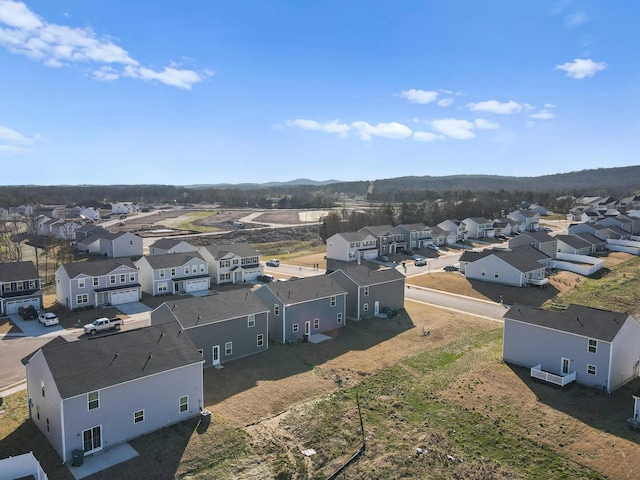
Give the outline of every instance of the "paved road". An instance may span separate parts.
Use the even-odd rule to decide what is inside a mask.
[[[503,305],[494,302],[486,301],[421,287],[407,286],[405,290],[405,298],[438,307],[470,314],[498,321],[501,321],[506,309]]]

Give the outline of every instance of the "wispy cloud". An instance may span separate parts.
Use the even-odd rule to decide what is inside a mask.
[[[592,77],[599,71],[606,69],[607,66],[605,62],[595,62],[590,59],[574,59],[574,62],[568,62],[564,64],[555,66],[555,69],[563,70],[567,72],[568,77],[581,80],[588,77]]]
[[[284,123],[288,126],[295,126],[302,129],[322,131],[328,133],[336,133],[342,136],[347,136],[351,128],[348,124],[340,122],[336,120],[324,123],[320,123],[314,120],[300,119],[296,119],[294,120],[289,120]]]
[[[213,74],[208,71],[198,72],[188,69],[182,69],[173,64],[159,71],[140,65],[125,49],[115,44],[111,39],[104,37],[100,38],[89,28],[75,28],[63,25],[49,23],[31,11],[24,3],[11,0],[0,0],[0,45],[15,54],[23,55],[51,67],[60,67],[76,64],[92,65],[97,67],[92,74],[97,80],[115,80],[121,76],[135,78],[148,81],[153,80],[175,87],[188,90]],[[105,65],[111,68],[105,70]]]
[[[478,129],[496,129],[500,127],[499,123],[494,122],[484,119],[475,119],[473,123],[474,123],[474,127]]]
[[[476,103],[469,103],[467,106],[473,111],[480,111],[504,115],[518,113],[522,111],[523,105],[511,100],[508,102],[500,102],[496,100],[490,100]]]
[[[384,123],[379,123],[375,126],[363,121],[352,122],[351,126],[356,129],[362,140],[369,141],[372,136],[376,136],[393,139],[404,139],[412,135],[412,130],[408,127],[402,124],[396,122]]]
[[[413,133],[413,137],[415,141],[423,142],[428,143],[436,141],[445,139],[444,135],[440,135],[430,132],[422,131],[418,131]]]
[[[533,114],[528,115],[529,118],[531,118],[539,120],[546,120],[554,118],[555,116],[553,113],[546,109],[543,109]]]
[[[439,93],[435,91],[428,91],[416,89],[404,90],[406,91],[401,92],[400,96],[414,103],[423,104],[428,104],[433,102],[439,97]]]
[[[31,138],[25,136],[10,128],[4,126],[0,126],[0,152],[13,154],[28,153],[32,151],[25,146],[30,145],[41,138],[38,134]]]
[[[445,136],[455,139],[471,139],[475,137],[473,130],[475,128],[474,123],[466,120],[447,118],[443,119],[438,119],[431,122],[433,129]]]
[[[453,103],[453,99],[451,98],[443,98],[439,100],[438,99],[437,104],[438,106],[445,107],[449,106]]]
[[[589,18],[585,12],[580,11],[575,13],[567,15],[565,18],[566,25],[570,27],[575,27],[589,20]]]

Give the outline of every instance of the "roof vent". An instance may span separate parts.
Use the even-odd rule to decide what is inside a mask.
[[[160,337],[158,339],[157,343],[159,343],[161,339],[162,339],[165,334],[163,331],[160,335]],[[149,354],[150,356],[152,355],[150,354]]]

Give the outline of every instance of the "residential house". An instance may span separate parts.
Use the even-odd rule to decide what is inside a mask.
[[[528,210],[537,213],[541,216],[546,216],[549,214],[548,210],[544,207],[540,205],[534,204],[533,204],[529,206]]]
[[[49,236],[59,239],[64,239],[71,240],[75,239],[75,233],[77,229],[81,227],[81,224],[75,222],[64,220],[58,220],[54,218],[40,223],[40,227],[38,231],[38,235]]]
[[[359,232],[368,233],[377,239],[378,255],[386,255],[399,253],[407,249],[407,243],[404,239],[403,233],[395,227],[388,225],[381,225],[379,226],[366,226],[359,230]]]
[[[439,246],[450,245],[454,244],[458,241],[456,232],[445,230],[438,226],[435,226],[431,228],[432,244]]]
[[[197,247],[183,240],[176,238],[162,238],[149,245],[149,255],[159,255],[173,253],[179,253],[194,252],[198,250]]]
[[[557,251],[557,240],[546,232],[542,231],[526,231],[516,237],[509,239],[509,247],[512,248],[524,245],[530,245],[536,249],[544,253],[551,258],[555,258]]]
[[[540,215],[537,211],[527,210],[520,210],[509,213],[506,218],[508,218],[524,224],[524,231],[537,231],[539,228],[539,223]]]
[[[21,262],[0,263],[0,316],[17,313],[20,306],[32,305],[37,309],[42,308],[42,300],[41,281],[38,273],[32,261],[23,261]]]
[[[534,367],[536,372],[548,372],[560,377],[574,375],[577,383],[602,389],[610,392],[639,376],[638,342],[640,344],[640,324],[630,314],[604,310],[571,304],[565,311],[552,311],[521,305],[515,305],[504,314],[503,361],[530,368]]]
[[[616,226],[632,235],[636,235],[640,234],[640,219],[621,214],[614,216],[610,216],[600,220],[596,223],[600,225],[609,226]]]
[[[268,350],[268,336],[269,310],[250,289],[236,289],[204,296],[182,299],[163,304],[151,312],[151,325],[176,321],[203,355],[205,365],[220,365],[236,359]]]
[[[406,242],[409,249],[422,249],[426,248],[426,245],[433,243],[431,236],[432,229],[422,223],[415,223],[413,224],[407,224],[399,225],[395,228],[402,233],[403,237]]]
[[[493,222],[487,218],[481,217],[469,217],[462,221],[467,238],[479,239],[493,237]]]
[[[198,252],[189,252],[185,253],[175,253],[145,256],[134,262],[139,271],[139,279],[143,292],[153,296],[183,293],[189,293],[210,290],[210,283],[209,266]]]
[[[93,307],[103,305],[116,305],[140,301],[142,293],[138,275],[138,270],[131,259],[124,257],[119,258],[96,261],[69,263],[61,265],[56,271],[55,279],[56,283],[56,302],[72,310],[79,308]]]
[[[405,276],[396,269],[392,268],[376,270],[371,270],[363,265],[342,269],[330,273],[329,278],[334,280],[347,291],[346,314],[348,318],[359,320],[380,314],[384,308],[397,309],[404,308],[404,298]]]
[[[592,245],[595,250],[593,252],[604,252],[606,249],[606,240],[603,240],[588,232],[579,232],[571,234],[586,241]]]
[[[198,250],[204,260],[208,263],[212,278],[216,284],[233,283],[241,283],[254,280],[263,273],[263,267],[260,263],[259,255],[255,249],[248,244],[244,243],[226,245],[209,245],[201,247]]]
[[[464,252],[460,259],[461,265],[464,261],[464,273],[466,279],[479,280],[521,287],[532,285],[541,286],[548,284],[548,279],[546,275],[546,262],[549,258],[541,252],[535,250],[526,244],[525,246],[507,250],[499,249],[487,249],[482,252]]]
[[[596,252],[596,248],[594,244],[576,235],[565,235],[559,234],[554,237],[557,241],[557,252],[579,255],[594,255]]]
[[[103,255],[110,258],[125,257],[140,257],[143,253],[143,241],[141,237],[132,233],[122,231],[114,233],[109,232],[99,226],[89,232],[88,236],[76,242],[76,247],[78,251],[89,253],[95,253]]]
[[[456,236],[456,241],[463,241],[467,239],[466,235],[465,228],[464,224],[460,221],[456,219],[447,219],[437,224],[438,227],[445,231],[453,232]]]
[[[337,260],[345,262],[360,262],[363,260],[374,260],[378,255],[378,250],[376,237],[368,233],[360,231],[361,232],[343,232],[334,234],[326,240],[326,255],[328,260]]]
[[[581,223],[568,226],[568,234],[575,234],[585,232],[589,233],[606,242],[607,239],[619,239],[626,240],[631,238],[631,234],[614,225],[608,226],[592,223]]]
[[[326,275],[322,275],[279,282],[273,282],[260,287],[254,292],[271,310],[271,315],[269,321],[269,338],[281,343],[288,343],[303,340],[311,335],[322,333],[342,327],[346,324],[346,290],[333,279]]]
[[[134,213],[139,211],[139,206],[132,202],[118,202],[111,205],[112,210],[112,214],[122,214],[126,215]]]
[[[86,224],[81,226],[75,230],[75,238],[77,242],[78,242],[87,238],[94,235],[104,235],[109,234],[108,230],[98,225],[92,224]]]
[[[184,335],[177,323],[131,330],[120,333],[67,342],[63,337],[57,337],[25,358],[29,416],[64,462],[72,461],[74,450],[81,450],[86,455],[105,450],[140,436],[196,416],[204,406],[203,389],[202,358],[188,336]]]
[[[618,204],[618,209],[624,212],[628,212],[630,210],[636,209],[640,208],[640,195],[631,195],[633,196],[626,197],[620,200]]]
[[[100,212],[99,208],[88,207],[86,208],[82,208],[80,211],[79,215],[83,220],[92,222],[100,219]]]

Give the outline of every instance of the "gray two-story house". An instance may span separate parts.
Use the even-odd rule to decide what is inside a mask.
[[[344,327],[346,320],[346,301],[347,291],[333,279],[325,275],[295,279],[284,282],[273,282],[260,287],[254,292],[271,311],[269,319],[269,338],[281,343],[289,343],[305,339],[312,335]]]
[[[202,358],[188,336],[175,323],[143,328],[115,334],[68,342],[62,337],[57,337],[25,358],[29,412],[29,416],[64,462],[71,461],[74,449],[90,454],[104,450],[140,436],[198,415],[204,406],[203,389]]]
[[[132,260],[126,257],[120,258],[86,262],[78,262],[61,265],[56,271],[55,277],[56,287],[56,302],[72,310],[79,308],[94,307],[104,305],[116,305],[140,301],[142,292],[139,282],[138,270]]]
[[[215,284],[236,283],[241,283],[254,280],[263,273],[263,268],[260,263],[259,253],[247,243],[238,243],[227,245],[209,245],[201,247],[198,250],[202,257],[209,265],[209,270],[213,279]]]
[[[150,313],[152,325],[176,321],[202,354],[206,365],[217,366],[236,359],[268,350],[268,332],[269,310],[250,289],[238,289],[197,297],[187,298],[163,304]]]
[[[169,294],[189,293],[209,290],[210,286],[209,266],[198,252],[159,254],[141,257],[135,263],[139,271],[140,283],[144,292],[153,296]]]
[[[32,261],[23,261],[21,262],[0,263],[0,316],[17,313],[19,308],[24,306],[31,305],[38,309],[42,307],[42,298],[41,283],[39,275]]]

